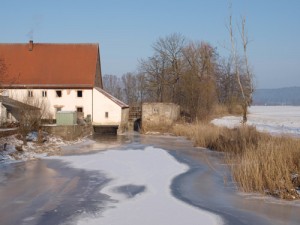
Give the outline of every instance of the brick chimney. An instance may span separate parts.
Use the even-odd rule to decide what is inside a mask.
[[[32,51],[33,49],[33,40],[30,40],[29,43],[29,51]]]

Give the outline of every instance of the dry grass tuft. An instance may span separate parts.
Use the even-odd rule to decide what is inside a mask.
[[[143,122],[142,124],[141,133],[147,134],[147,133],[151,132],[155,132],[163,134],[165,133],[169,133],[172,128],[172,124],[160,122],[161,123],[149,122]]]
[[[216,142],[219,136],[221,128],[214,126],[214,125],[203,122],[198,122],[197,125],[193,124],[177,124],[173,127],[172,132],[174,134],[178,136],[184,136],[193,141],[195,145],[195,146],[206,147],[210,146],[212,143]]]
[[[300,140],[289,137],[276,137],[263,133],[258,132],[254,127],[245,126],[233,129],[221,128],[208,123],[197,123],[195,124],[177,124],[172,130],[175,135],[185,136],[194,141],[196,146],[204,147],[219,151],[225,152],[227,161],[231,166],[233,176],[239,187],[242,191],[249,192],[259,192],[264,194],[268,194],[285,199],[295,199],[300,197],[295,188],[300,188]]]

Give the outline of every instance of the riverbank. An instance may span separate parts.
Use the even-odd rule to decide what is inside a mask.
[[[45,134],[45,138],[43,142],[38,142],[36,133],[31,133],[28,136],[28,141],[26,145],[24,145],[22,139],[17,135],[18,134],[0,138],[0,162],[4,163],[8,163],[18,161],[22,161],[34,159],[47,156],[56,155],[61,155],[62,148],[71,145],[79,144],[83,144],[89,141],[85,138],[81,138],[73,141],[67,141],[57,136]]]
[[[300,136],[300,107],[276,107],[251,107],[250,110],[248,125],[240,125],[241,118],[236,116],[226,117],[213,120],[212,122],[184,123],[180,123],[170,127],[164,127],[163,133],[171,133],[180,136],[184,136],[193,141],[195,146],[202,147],[225,153],[225,162],[230,165],[234,180],[236,181],[239,189],[245,192],[257,192],[266,195],[270,195],[279,198],[290,200],[300,199],[300,139],[296,138]],[[256,126],[260,130],[265,132],[260,132],[256,130]],[[153,133],[147,130],[146,134]],[[220,126],[214,126],[213,123]]]
[[[179,136],[184,136],[193,141],[194,146],[206,148],[225,153],[224,161],[231,167],[232,174],[239,190],[250,193],[254,192],[279,198],[289,200],[300,199],[300,138],[300,107],[290,106],[255,106],[250,108],[250,112],[246,126],[241,123],[242,118],[237,116],[229,116],[215,119],[211,121],[190,123],[178,123],[171,126],[150,127],[148,126],[143,129],[145,134],[171,134]]]
[[[234,179],[237,183],[238,188],[245,192],[256,192],[284,199],[291,200],[299,199],[300,181],[300,140],[288,137],[275,137],[268,134],[258,132],[254,127],[244,126],[232,129],[217,127],[211,124],[203,123],[195,124],[177,124],[173,129],[173,133],[180,136],[185,136],[192,140],[196,146],[202,147],[225,153],[224,161],[230,166]]]

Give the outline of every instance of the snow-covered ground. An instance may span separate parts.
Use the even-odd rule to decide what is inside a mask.
[[[93,171],[97,170],[113,180],[103,188],[101,192],[110,196],[114,203],[107,207],[101,216],[96,215],[92,217],[88,215],[77,218],[77,225],[101,224],[118,225],[127,225],[139,224],[148,225],[164,225],[168,224],[177,225],[187,224],[192,225],[205,224],[209,225],[218,224],[222,224],[222,219],[218,216],[206,211],[200,210],[181,201],[172,196],[170,186],[172,179],[188,170],[188,166],[178,162],[164,150],[152,147],[147,147],[143,150],[112,150],[89,155],[53,157],[67,162],[72,167]]]
[[[23,141],[17,138],[17,135],[13,135],[6,137],[0,138],[0,163],[9,163],[31,159],[37,158],[44,157],[48,155],[60,155],[62,148],[63,147],[78,144],[83,144],[87,142],[92,142],[84,138],[73,141],[66,141],[59,137],[51,135],[47,135],[47,139],[43,144],[37,143],[37,136],[34,131],[34,133],[30,133],[27,137],[33,141],[27,141],[27,145],[23,145]]]
[[[247,124],[250,125],[255,126],[259,131],[268,132],[272,134],[286,134],[296,136],[300,136],[300,106],[252,106],[249,110],[248,120]],[[230,128],[235,127],[240,125],[242,118],[237,116],[226,116],[226,117],[215,119],[211,122],[214,124],[220,126],[226,126]]]

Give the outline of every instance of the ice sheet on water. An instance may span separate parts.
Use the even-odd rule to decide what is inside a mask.
[[[164,150],[151,147],[146,147],[144,151],[130,150],[123,151],[119,150],[112,150],[91,155],[54,157],[68,162],[70,166],[88,170],[99,170],[113,180],[105,186],[101,192],[110,196],[115,202],[99,217],[90,218],[83,215],[78,219],[77,224],[95,224],[126,225],[139,224],[148,225],[152,224],[163,225],[167,224],[180,225],[187,223],[191,225],[195,224],[223,224],[222,219],[216,215],[191,206],[178,200],[172,196],[170,186],[172,179],[188,170],[187,166],[178,162]],[[117,191],[121,187],[144,187],[143,191],[131,198]]]

